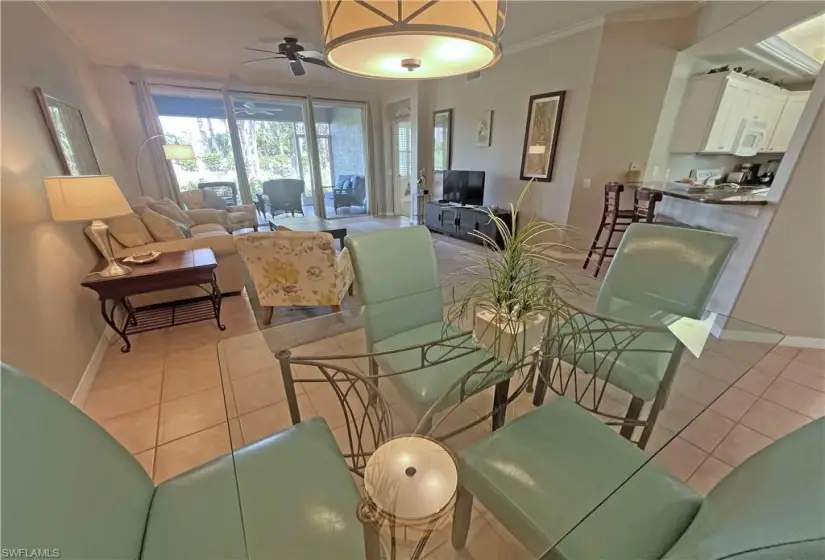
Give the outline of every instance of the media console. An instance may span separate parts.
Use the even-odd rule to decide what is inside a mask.
[[[488,215],[486,207],[462,206],[452,205],[448,203],[428,202],[424,214],[424,225],[432,231],[452,236],[467,241],[483,244],[481,239],[471,234],[475,230],[485,234],[494,240],[500,249],[503,244],[503,240],[495,225]],[[492,212],[504,220],[508,227],[512,228],[512,217],[509,210],[497,209]]]

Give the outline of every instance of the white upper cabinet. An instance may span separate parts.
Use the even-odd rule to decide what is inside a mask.
[[[734,153],[737,149],[737,141],[743,130],[744,123],[754,121],[759,131],[758,142],[752,149],[766,151],[774,144],[771,140],[778,130],[788,96],[788,92],[766,83],[734,73],[719,73],[692,77],[684,94],[671,139],[670,151],[676,153]]]
[[[785,152],[807,102],[811,92],[789,92],[776,126],[769,137],[770,139],[767,145],[762,151],[765,152]]]

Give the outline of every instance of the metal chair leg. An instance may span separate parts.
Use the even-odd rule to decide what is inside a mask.
[[[365,549],[365,560],[381,560],[381,550],[380,537],[378,529],[374,523],[370,521],[362,521]]]
[[[471,522],[472,514],[473,496],[466,488],[459,484],[456,502],[454,510],[452,525],[451,538],[452,546],[456,549],[461,549],[465,546],[468,535]]]
[[[640,398],[633,396],[625,417],[630,420],[638,420],[644,404],[644,401]],[[626,424],[621,427],[620,435],[631,441],[636,425]]]
[[[510,379],[507,379],[496,384],[495,389],[493,402],[492,425],[492,430],[495,431],[504,425],[506,418],[506,407],[509,394],[509,389]]]

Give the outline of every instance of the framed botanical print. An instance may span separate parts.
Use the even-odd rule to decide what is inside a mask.
[[[63,168],[63,172],[67,175],[100,175],[100,171],[82,115],[78,109],[44,93],[41,88],[35,87],[34,91]]]
[[[528,112],[522,158],[520,179],[524,180],[551,181],[557,143],[558,139],[565,95],[564,91],[550,93],[531,96],[529,100]]]
[[[439,172],[449,170],[451,165],[452,127],[452,109],[434,111],[434,136],[433,140],[434,152],[434,171]]]
[[[483,112],[479,118],[477,124],[477,146],[482,147],[489,147],[491,144],[492,124],[493,112],[488,110]]]

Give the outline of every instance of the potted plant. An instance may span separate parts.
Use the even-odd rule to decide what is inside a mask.
[[[472,314],[474,343],[491,352],[496,358],[510,362],[517,362],[538,349],[549,317],[555,312],[556,303],[551,288],[560,283],[572,288],[571,283],[559,269],[564,264],[556,258],[556,251],[571,248],[558,241],[567,228],[532,217],[517,227],[521,207],[532,185],[531,180],[522,190],[516,204],[510,204],[513,228],[491,210],[487,210],[488,217],[494,223],[503,243],[501,249],[495,252],[496,242],[489,236],[477,230],[471,233],[484,241],[485,252],[470,255],[479,262],[465,271],[478,278],[460,299],[449,308],[447,322],[451,324],[459,323]]]

